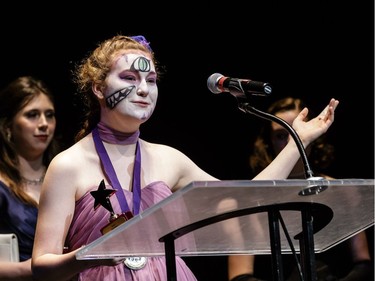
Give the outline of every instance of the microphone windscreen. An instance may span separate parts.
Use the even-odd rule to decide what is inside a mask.
[[[218,94],[222,92],[219,88],[218,86],[218,82],[221,77],[223,77],[223,75],[218,73],[213,73],[207,80],[207,86],[210,91],[215,94]]]

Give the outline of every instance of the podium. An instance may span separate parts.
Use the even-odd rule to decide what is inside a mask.
[[[305,280],[314,280],[315,253],[323,252],[362,231],[374,225],[374,179],[342,179],[328,180],[320,179],[314,180],[286,180],[264,181],[237,180],[221,181],[199,181],[193,182],[79,250],[76,254],[78,260],[93,259],[105,259],[117,257],[166,256],[168,281],[176,280],[175,256],[204,256],[250,254],[271,254],[274,280],[282,280],[281,254],[299,253]]]

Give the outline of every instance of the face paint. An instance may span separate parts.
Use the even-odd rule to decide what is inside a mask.
[[[124,88],[114,93],[106,98],[106,103],[109,108],[112,109],[122,100],[126,98],[135,87],[136,86],[130,86],[125,88]]]
[[[126,115],[132,116],[139,119],[146,120],[150,117],[155,107],[158,95],[158,91],[156,82],[157,78],[155,67],[152,61],[141,53],[134,53],[121,55],[113,65],[106,78],[106,86],[103,93],[105,97],[107,108]]]
[[[144,57],[138,57],[133,63],[131,69],[135,71],[144,72],[149,72],[151,71],[151,67],[150,60]]]
[[[130,93],[136,87],[133,85],[116,91],[112,94],[106,97],[106,103],[109,108],[112,109],[120,102],[127,97]],[[146,73],[151,71],[151,61],[143,56],[139,56],[141,57],[136,58],[130,67],[130,70],[136,72],[142,72]]]

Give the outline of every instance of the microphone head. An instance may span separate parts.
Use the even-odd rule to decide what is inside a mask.
[[[220,79],[225,76],[221,75],[223,74],[217,73],[213,73],[207,80],[207,86],[210,91],[215,94],[218,94],[222,92],[223,91],[219,89],[218,84],[219,79]]]

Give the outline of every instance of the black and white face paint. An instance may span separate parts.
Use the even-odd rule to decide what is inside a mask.
[[[108,74],[106,80],[106,89],[104,93],[107,107],[111,110],[117,110],[124,114],[145,120],[150,117],[155,108],[158,94],[158,90],[156,82],[157,76],[153,62],[151,60],[140,54],[134,53],[121,55]]]

